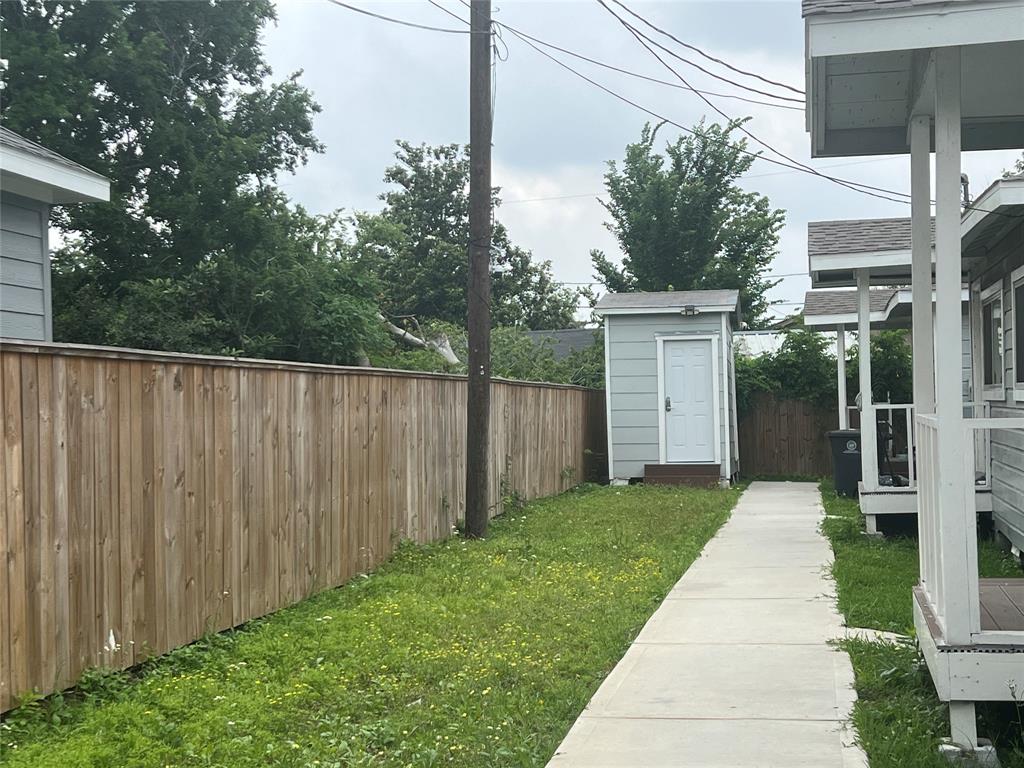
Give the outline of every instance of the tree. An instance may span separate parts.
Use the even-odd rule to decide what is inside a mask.
[[[436,320],[464,327],[466,320],[466,300],[468,221],[468,159],[465,149],[455,144],[433,147],[397,141],[396,163],[386,170],[384,180],[394,186],[380,197],[386,205],[381,213],[358,215],[355,254],[380,277],[382,308],[386,315],[397,320],[412,318]],[[550,262],[534,262],[529,252],[512,244],[506,229],[497,222],[493,233],[495,273],[492,277],[492,321],[496,326],[510,325],[540,328],[572,326],[579,292],[559,287],[553,280]],[[495,189],[495,205],[500,203]]]
[[[64,250],[55,302],[55,324],[66,329],[70,340],[90,341],[99,336],[106,343],[121,346],[352,365],[361,362],[368,352],[387,348],[388,342],[377,312],[375,278],[349,257],[344,228],[338,216],[315,217],[287,205],[280,193],[251,209],[245,223],[252,236],[252,244],[225,246],[193,268],[165,276],[121,282],[114,302],[103,292],[102,271],[94,269],[91,257],[76,247]]]
[[[265,334],[270,348],[302,348],[286,325],[253,333],[240,321],[254,306],[227,306],[231,292],[209,300],[193,292],[231,284],[242,301],[251,299],[256,286],[286,294],[282,285],[265,284],[278,269],[286,283],[290,271],[317,261],[311,254],[298,254],[293,245],[311,242],[306,230],[316,225],[301,211],[289,210],[273,186],[277,173],[292,170],[320,147],[312,133],[312,115],[320,109],[295,75],[273,84],[261,51],[260,32],[275,17],[271,0],[192,2],[45,2],[3,3],[2,31],[8,64],[2,109],[4,125],[111,178],[113,195],[110,204],[55,208],[53,224],[71,237],[72,245],[55,254],[56,338],[99,343],[138,337],[144,325],[151,324],[150,342],[184,350],[230,344],[256,354]],[[210,315],[185,313],[175,332],[160,327],[164,311],[202,306]],[[257,318],[297,321],[283,304]],[[334,313],[344,312],[345,296],[332,298]],[[349,286],[348,278],[332,274],[327,284]],[[155,314],[126,316],[128,306]],[[297,225],[297,240],[287,233]],[[316,268],[329,268],[323,258]]]
[[[1016,160],[1012,169],[1005,170],[1003,173],[1003,178],[1009,178],[1016,175],[1024,175],[1024,153],[1020,158]]]
[[[732,288],[739,289],[744,316],[753,326],[762,323],[770,303],[764,294],[777,283],[764,276],[777,253],[778,239],[785,212],[771,207],[766,196],[742,190],[736,182],[756,158],[745,151],[745,140],[732,141],[731,134],[743,121],[734,121],[724,126],[700,122],[693,132],[667,144],[663,156],[654,151],[658,128],[646,124],[637,143],[628,145],[622,167],[611,161],[604,179],[609,199],[602,202],[612,219],[607,225],[625,255],[620,269],[599,250],[591,253],[597,279],[610,291],[639,290],[647,291]]]

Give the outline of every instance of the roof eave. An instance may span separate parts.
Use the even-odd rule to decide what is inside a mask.
[[[695,304],[693,305],[682,305],[671,307],[611,307],[605,308],[595,307],[594,312],[597,316],[616,315],[668,314],[670,315],[681,314],[686,306],[693,306],[698,313],[738,313],[739,309],[738,305],[709,305]]]
[[[92,202],[106,202],[110,200],[110,180],[83,167],[73,167],[46,159],[15,147],[4,146],[0,155],[0,189],[51,204],[62,204]]]
[[[901,6],[888,9],[843,13],[823,13],[805,17],[807,58],[874,53],[1016,41],[1024,37],[1024,21],[1018,4],[1001,2],[974,2]]]

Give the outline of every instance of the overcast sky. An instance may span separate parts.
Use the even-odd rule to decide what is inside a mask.
[[[383,169],[393,161],[395,139],[434,144],[468,142],[468,36],[407,28],[353,12],[323,0],[278,0],[278,24],[265,33],[266,54],[277,79],[303,69],[302,80],[323,107],[314,127],[327,152],[313,157],[295,176],[281,179],[285,192],[314,212],[379,209]],[[650,116],[583,81],[506,33],[507,59],[496,66],[493,180],[504,201],[497,214],[516,243],[532,250],[535,258],[551,260],[557,280],[569,282],[593,281],[588,251],[598,247],[617,257],[618,246],[603,225],[608,217],[598,201],[607,160],[618,159]],[[632,8],[663,29],[736,66],[803,89],[803,26],[798,2],[716,2],[631,2]],[[909,206],[871,198],[815,177],[758,160],[744,179],[744,187],[767,195],[773,206],[786,210],[786,223],[772,274],[788,275],[771,296],[784,302],[775,312],[786,315],[798,309],[809,283],[806,273],[806,223],[811,220],[909,215]],[[494,18],[551,43],[624,68],[669,81],[676,79],[595,1],[517,2],[495,0]],[[803,112],[756,105],[728,98],[708,97],[729,116],[752,116],[747,128],[780,151],[837,176],[907,192],[909,164],[905,157],[811,160]],[[693,93],[632,78],[559,55],[571,65],[614,91],[684,126],[719,117]],[[351,5],[420,24],[458,29],[459,22],[427,2],[375,2],[345,0]],[[964,153],[964,169],[976,194],[1013,162],[1016,152]],[[694,87],[721,93],[744,93],[678,62],[672,62]],[[680,49],[688,57],[734,80],[738,76]],[[469,11],[457,0],[438,0],[464,18]],[[680,131],[666,125],[659,136],[673,140]],[[744,84],[785,93],[746,77]]]

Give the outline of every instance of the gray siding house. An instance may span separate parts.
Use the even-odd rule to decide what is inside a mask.
[[[52,302],[48,232],[49,211],[52,205],[104,201],[109,201],[109,180],[4,128],[0,128],[0,337],[38,341],[52,341]]]
[[[993,418],[1021,418],[1024,414],[1024,259],[1024,175],[1018,175],[995,183],[978,198],[976,210],[967,209],[962,226],[962,256],[970,275],[972,332],[969,337],[973,348],[973,387],[977,400],[984,400]],[[1024,434],[1019,430],[990,430],[989,459],[993,519],[996,530],[1009,541],[1019,554],[1024,548]]]
[[[596,304],[596,313],[604,319],[609,475],[613,483],[641,479],[654,482],[728,483],[738,474],[739,464],[733,356],[733,332],[739,318],[738,292],[734,290],[607,294]]]

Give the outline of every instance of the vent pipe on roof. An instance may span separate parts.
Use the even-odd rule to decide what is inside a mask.
[[[962,204],[964,208],[970,206],[971,202],[969,188],[969,176],[965,173],[961,173],[960,180],[962,191]]]

